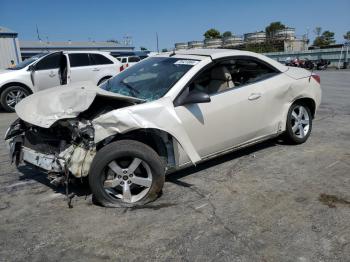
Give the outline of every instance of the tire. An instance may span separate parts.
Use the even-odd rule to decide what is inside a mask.
[[[165,179],[165,167],[164,163],[157,153],[150,147],[140,142],[132,140],[120,140],[109,144],[98,151],[91,165],[89,176],[89,184],[94,198],[96,202],[106,207],[130,207],[143,205],[155,200],[161,194]]]
[[[311,134],[312,128],[312,115],[310,110],[308,106],[299,102],[295,102],[290,108],[288,112],[285,137],[287,141],[293,144],[301,144],[305,142]]]
[[[25,88],[21,86],[11,86],[9,87],[8,87],[1,93],[0,102],[3,109],[8,112],[14,112],[15,110],[15,105],[21,100],[27,96],[31,93]],[[10,101],[14,102],[10,104]]]

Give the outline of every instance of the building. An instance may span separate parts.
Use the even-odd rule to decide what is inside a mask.
[[[9,67],[13,64],[17,64],[21,62],[22,61],[20,53],[19,43],[17,38],[18,34],[15,32],[7,28],[3,27],[0,26],[0,69]]]
[[[230,36],[232,37],[228,37],[224,38],[224,42],[223,47],[226,48],[235,48],[243,44],[244,43],[243,38],[244,37],[238,36]]]
[[[276,31],[274,35],[267,37],[266,32],[262,31],[258,31],[249,33],[245,33],[243,36],[233,35],[229,37],[220,38],[214,39],[206,39],[203,41],[192,41],[187,43],[185,42],[175,44],[175,50],[187,49],[196,48],[216,48],[239,49],[244,49],[250,46],[272,46],[274,49],[288,51],[303,51],[308,49],[308,40],[305,34],[302,38],[297,38],[295,32],[295,28],[288,27]]]
[[[71,41],[19,41],[20,51],[23,60],[39,53],[45,52],[64,51],[70,51],[85,50],[83,51],[94,50],[110,52],[115,56],[130,55],[134,55],[134,47],[129,45],[121,44],[115,41],[111,42],[107,41],[87,41],[85,42]]]
[[[188,42],[188,48],[204,48],[204,42],[202,41],[192,41]]]
[[[247,43],[262,43],[266,41],[266,33],[263,31],[258,32],[248,33],[244,34],[244,41]]]

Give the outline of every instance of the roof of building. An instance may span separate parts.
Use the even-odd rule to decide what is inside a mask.
[[[20,47],[23,48],[43,48],[41,47],[50,48],[73,48],[71,47],[78,48],[114,48],[127,47],[131,47],[131,46],[118,43],[114,42],[100,41],[20,41]]]
[[[0,35],[12,35],[17,36],[18,34],[19,33],[15,32],[12,30],[8,28],[1,26],[0,27]]]

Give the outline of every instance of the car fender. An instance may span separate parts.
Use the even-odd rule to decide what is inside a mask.
[[[92,121],[95,129],[95,144],[109,137],[119,133],[122,134],[139,129],[146,129],[151,128],[161,130],[168,133],[177,140],[188,156],[193,164],[198,163],[201,159],[198,153],[194,147],[174,109],[173,104],[170,98],[164,97],[164,98],[151,102],[130,107],[114,110],[100,116]]]

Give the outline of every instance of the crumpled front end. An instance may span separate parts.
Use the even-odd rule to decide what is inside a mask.
[[[94,128],[89,120],[79,121],[75,119],[59,121],[49,128],[44,128],[32,125],[25,122],[18,118],[10,127],[5,135],[5,139],[8,143],[10,148],[10,159],[18,165],[22,163],[33,165],[52,174],[61,174],[69,172],[76,177],[84,177],[88,175],[89,169],[92,161],[96,153],[96,149],[94,141]]]

